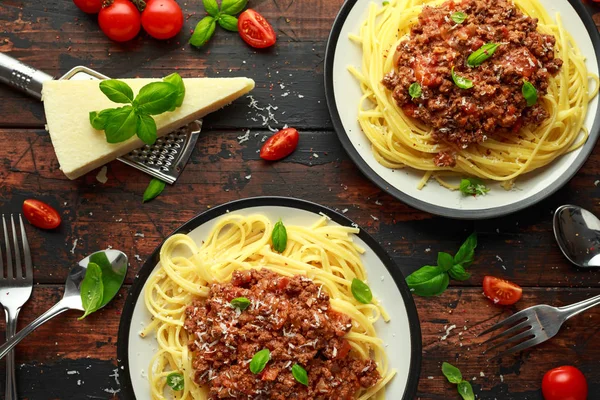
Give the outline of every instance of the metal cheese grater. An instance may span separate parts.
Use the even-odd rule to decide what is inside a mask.
[[[202,127],[202,120],[197,120],[160,138],[152,145],[146,145],[117,159],[122,162],[170,184],[174,183],[184,168],[194,148]],[[0,52],[0,81],[8,85],[18,89],[40,100],[43,81],[55,79],[51,76]],[[77,66],[58,79],[88,80],[93,79],[109,79],[105,75],[84,66]]]

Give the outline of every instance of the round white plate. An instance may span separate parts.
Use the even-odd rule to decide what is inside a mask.
[[[373,156],[370,143],[360,128],[357,118],[359,100],[362,94],[359,84],[346,68],[350,65],[360,68],[362,61],[362,50],[347,38],[349,33],[358,33],[360,26],[366,17],[371,0],[347,0],[336,18],[328,41],[325,64],[325,85],[327,102],[334,126],[339,138],[350,157],[367,177],[385,191],[408,204],[424,211],[453,218],[468,219],[480,219],[505,215],[535,204],[560,188],[573,177],[591,153],[600,133],[600,121],[596,117],[599,106],[597,96],[590,104],[585,124],[591,135],[586,144],[578,150],[563,156],[544,168],[538,170],[519,178],[514,189],[507,192],[496,183],[489,186],[493,189],[485,196],[464,196],[458,191],[450,191],[433,181],[420,191],[416,188],[424,173],[411,169],[391,170],[379,164]],[[593,21],[581,1],[574,1],[572,5],[566,0],[540,0],[551,16],[560,13],[565,27],[577,40],[579,46],[586,57],[588,70],[597,75],[599,70],[600,37]]]
[[[354,240],[366,249],[362,259],[368,274],[370,286],[374,294],[383,304],[392,319],[389,323],[378,321],[375,326],[379,337],[383,339],[387,349],[391,368],[397,369],[397,374],[386,388],[386,398],[391,399],[412,399],[416,392],[420,369],[422,344],[419,321],[412,296],[398,267],[377,242],[362,229]],[[155,338],[150,336],[143,339],[138,335],[144,325],[150,322],[150,313],[146,310],[143,298],[144,287],[147,279],[159,263],[160,245],[141,269],[128,295],[121,319],[118,338],[118,361],[122,371],[122,398],[146,400],[151,398],[147,371],[152,357],[158,346]],[[354,223],[344,216],[317,204],[291,198],[271,197],[262,197],[236,201],[214,208],[195,217],[178,229],[173,233],[186,233],[199,243],[204,240],[217,221],[228,213],[247,215],[255,213],[261,213],[274,220],[284,217],[287,224],[308,225],[318,220],[322,215],[326,215],[333,220],[329,223],[350,226]]]

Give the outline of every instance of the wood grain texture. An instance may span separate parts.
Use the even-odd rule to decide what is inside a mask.
[[[277,48],[260,52],[249,48],[234,34],[219,29],[208,47],[195,49],[186,44],[191,28],[203,16],[201,0],[181,2],[186,18],[184,31],[172,41],[159,42],[143,35],[127,45],[111,43],[99,30],[94,17],[82,14],[68,1],[3,0],[0,4],[0,50],[58,77],[76,65],[87,65],[113,77],[139,76],[159,78],[176,70],[183,76],[250,76],[258,83],[253,93],[257,108],[247,96],[205,119],[203,133],[188,165],[176,184],[152,202],[142,205],[141,196],[150,178],[116,161],[108,165],[108,183],[98,183],[93,172],[75,181],[67,180],[59,169],[48,135],[43,130],[45,119],[41,104],[11,89],[0,87],[0,172],[0,209],[2,213],[19,212],[23,200],[34,196],[58,208],[64,220],[59,230],[47,232],[27,227],[34,257],[36,287],[33,295],[21,313],[20,326],[29,322],[59,299],[69,267],[90,252],[111,246],[128,253],[132,264],[126,282],[130,285],[142,264],[167,235],[191,217],[215,205],[246,197],[268,195],[301,197],[344,213],[379,240],[405,274],[435,261],[438,250],[454,253],[464,238],[475,229],[480,237],[471,279],[456,283],[439,298],[416,298],[423,338],[422,374],[416,398],[436,400],[459,398],[439,371],[442,361],[455,363],[472,382],[479,399],[541,400],[540,383],[545,370],[565,363],[579,366],[588,377],[591,395],[600,391],[600,348],[595,340],[600,330],[600,307],[571,320],[553,341],[518,355],[489,363],[481,354],[476,334],[512,312],[537,304],[565,305],[600,293],[600,270],[577,270],[563,258],[552,235],[551,214],[558,205],[574,202],[600,215],[599,188],[600,156],[597,150],[570,183],[542,203],[508,217],[477,222],[448,220],[415,210],[381,191],[359,172],[344,152],[333,130],[325,103],[322,74],[326,40],[342,0],[251,0],[251,5],[269,19],[279,35]],[[117,399],[119,384],[116,368],[116,335],[126,287],[115,302],[83,321],[76,321],[77,313],[65,314],[43,326],[17,348],[19,392],[23,399]],[[280,163],[265,163],[256,153],[271,128],[279,128],[286,124],[299,128],[302,134],[298,151]],[[524,299],[514,307],[505,309],[493,305],[481,295],[480,283],[487,274],[505,277],[525,287]],[[3,365],[0,361],[0,394],[4,390]],[[593,16],[600,27],[600,13]],[[591,12],[600,10],[588,2]],[[242,140],[249,128],[248,141]]]

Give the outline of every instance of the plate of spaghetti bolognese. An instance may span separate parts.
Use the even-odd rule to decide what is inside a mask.
[[[292,198],[264,197],[235,201],[209,210],[195,217],[178,229],[161,244],[139,272],[127,298],[119,326],[118,361],[122,370],[122,394],[127,398],[196,400],[201,399],[275,399],[286,398],[309,399],[412,399],[416,392],[419,375],[422,349],[419,322],[412,296],[398,267],[377,242],[343,215],[316,204]]]
[[[338,137],[352,159],[367,177],[384,190],[410,205],[433,214],[462,219],[490,218],[508,214],[532,205],[552,194],[572,178],[593,150],[600,133],[598,82],[600,37],[591,17],[579,1],[527,0],[394,0],[379,2],[368,0],[347,0],[336,18],[326,50],[325,83],[327,102]]]

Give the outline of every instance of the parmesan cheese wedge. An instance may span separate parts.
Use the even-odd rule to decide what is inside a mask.
[[[122,106],[111,101],[100,91],[98,80],[55,80],[44,82],[42,92],[48,131],[62,171],[70,179],[75,179],[145,144],[135,136],[124,142],[113,144],[107,143],[105,133],[94,129],[89,122],[89,112]],[[255,84],[253,80],[248,78],[184,78],[186,93],[182,106],[173,111],[154,116],[158,130],[158,138],[170,132],[223,107],[253,89]],[[143,86],[158,79],[143,79],[120,79],[132,87],[135,96]]]

